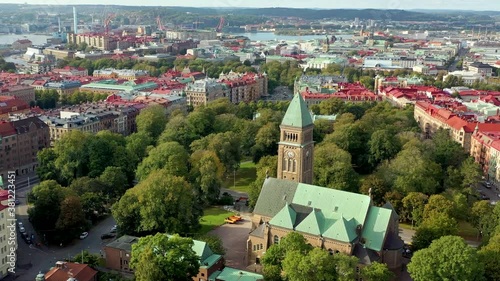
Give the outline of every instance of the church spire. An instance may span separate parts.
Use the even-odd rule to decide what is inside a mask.
[[[303,99],[301,95],[297,93],[292,100],[286,112],[282,121],[281,125],[293,127],[303,128],[313,124],[311,116],[306,104]]]

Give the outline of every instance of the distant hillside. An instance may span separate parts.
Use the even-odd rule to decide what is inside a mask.
[[[398,10],[361,9],[337,9],[327,10],[280,8],[252,8],[248,9],[236,9],[232,11],[235,13],[249,15],[277,16],[282,17],[286,16],[293,17],[300,17],[306,19],[321,19],[325,18],[350,19],[358,18],[363,19],[386,20],[392,20],[401,21],[405,20],[410,21],[427,21],[448,20],[448,17],[438,14],[421,13],[412,11]]]

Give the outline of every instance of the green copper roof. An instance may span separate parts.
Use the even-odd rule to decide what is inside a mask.
[[[296,213],[287,203],[284,208],[283,206],[281,211],[276,214],[269,222],[272,226],[273,225],[289,229],[293,229],[294,227],[295,222],[297,214]]]
[[[370,249],[377,251],[379,251],[382,249],[388,226],[390,221],[392,210],[385,208],[378,207],[372,206],[369,211],[365,224],[363,227],[362,237],[365,239],[365,246]]]
[[[319,210],[314,209],[298,226],[297,224],[296,230],[299,231],[306,233],[309,233],[314,235],[318,235],[322,234],[322,231],[325,218],[324,217],[320,210]]]
[[[221,280],[222,281],[260,281],[264,280],[263,276],[259,274],[229,267],[225,267],[221,272],[219,271],[209,276],[209,281]]]
[[[337,219],[341,215],[348,220],[354,218],[357,224],[363,224],[367,213],[370,206],[371,200],[369,196],[360,194],[343,191],[334,189],[299,183],[297,189],[293,198],[292,203],[305,206],[309,206],[315,208],[320,209],[325,217]]]
[[[209,246],[208,246],[206,242],[197,240],[193,240],[193,241],[194,244],[192,248],[200,258],[200,260],[203,264],[203,261],[212,255],[213,255],[213,253]]]
[[[345,242],[349,242],[353,241],[356,237],[356,225],[351,223],[352,222],[348,221],[343,217],[342,217],[336,221],[331,227],[327,229],[323,235],[324,237],[333,239],[339,241]]]
[[[283,119],[281,125],[296,127],[302,128],[313,124],[313,122],[310,114],[306,104],[302,98],[301,94],[295,94],[294,98],[292,99]]]

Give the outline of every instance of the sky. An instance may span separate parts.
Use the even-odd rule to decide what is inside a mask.
[[[346,8],[360,9],[365,8],[390,9],[444,9],[467,10],[500,11],[500,0],[362,0],[350,1],[328,0],[184,0],[180,1],[164,0],[143,0],[139,1],[133,0],[35,0],[0,0],[0,3],[14,3],[21,4],[25,3],[32,4],[49,4],[64,5],[87,4],[112,4],[137,6],[141,5],[154,6],[182,6],[205,7],[280,7],[303,8],[321,8],[325,9]]]

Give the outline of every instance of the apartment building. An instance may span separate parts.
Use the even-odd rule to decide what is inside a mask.
[[[29,104],[22,100],[14,97],[6,96],[0,96],[0,120],[8,120],[9,118],[9,114],[15,114],[26,113],[30,111],[30,109]]]
[[[5,178],[8,171],[15,171],[17,175],[23,175],[34,171],[37,166],[37,152],[42,149],[49,146],[50,139],[48,126],[38,117],[30,117],[13,121],[0,121],[0,176]]]
[[[192,248],[200,259],[200,266],[198,275],[193,277],[193,281],[209,280],[218,281],[236,281],[240,280],[253,281],[263,281],[263,275],[223,266],[224,264],[224,258],[220,255],[213,253],[208,244],[202,241],[193,240],[194,243]],[[138,242],[139,237],[124,235],[103,247],[106,259],[106,267],[110,269],[125,272],[133,272],[130,268],[130,260],[132,256],[132,245]]]
[[[9,207],[9,200],[12,206],[13,197],[9,199],[9,192],[7,189],[8,182],[2,183],[2,177],[0,177],[0,258],[0,279],[2,279],[8,275],[8,270],[12,266],[8,263],[11,262],[9,255],[16,255],[17,244],[17,240],[9,240],[11,231],[17,231],[17,227],[15,219],[15,213],[14,208]],[[10,241],[15,241],[9,243]]]
[[[256,101],[261,98],[260,97],[268,95],[268,78],[266,73],[261,74],[249,73],[238,73],[231,71],[228,74],[220,73],[218,81],[224,83],[229,87],[230,91],[229,96],[229,100],[233,103]]]
[[[149,75],[148,71],[143,70],[121,69],[105,68],[107,69],[94,70],[93,75],[93,77],[98,77],[108,79],[123,79],[131,81],[144,77],[148,77]]]
[[[29,104],[31,103],[29,102],[35,101],[35,89],[32,87],[25,85],[7,85],[3,86],[0,86],[0,95],[5,96],[10,96],[15,97],[24,101]]]
[[[80,89],[81,83],[80,81],[62,81],[60,82],[48,82],[44,84],[44,89],[51,90],[51,89],[56,90],[59,95],[69,95],[78,90]]]
[[[215,79],[210,78],[206,78],[202,80],[198,80],[188,84],[185,88],[185,92],[187,99],[188,105],[195,107],[202,105],[205,105],[209,102],[215,100],[219,98],[229,98],[230,94],[230,88],[226,84],[219,82]]]
[[[500,123],[498,123],[493,120],[485,120],[472,113],[456,113],[442,106],[424,101],[418,101],[415,105],[414,117],[417,122],[424,133],[426,137],[431,137],[438,129],[446,129],[450,131],[450,136],[463,147],[465,151],[470,152],[471,150],[471,139],[474,132],[500,132]]]

